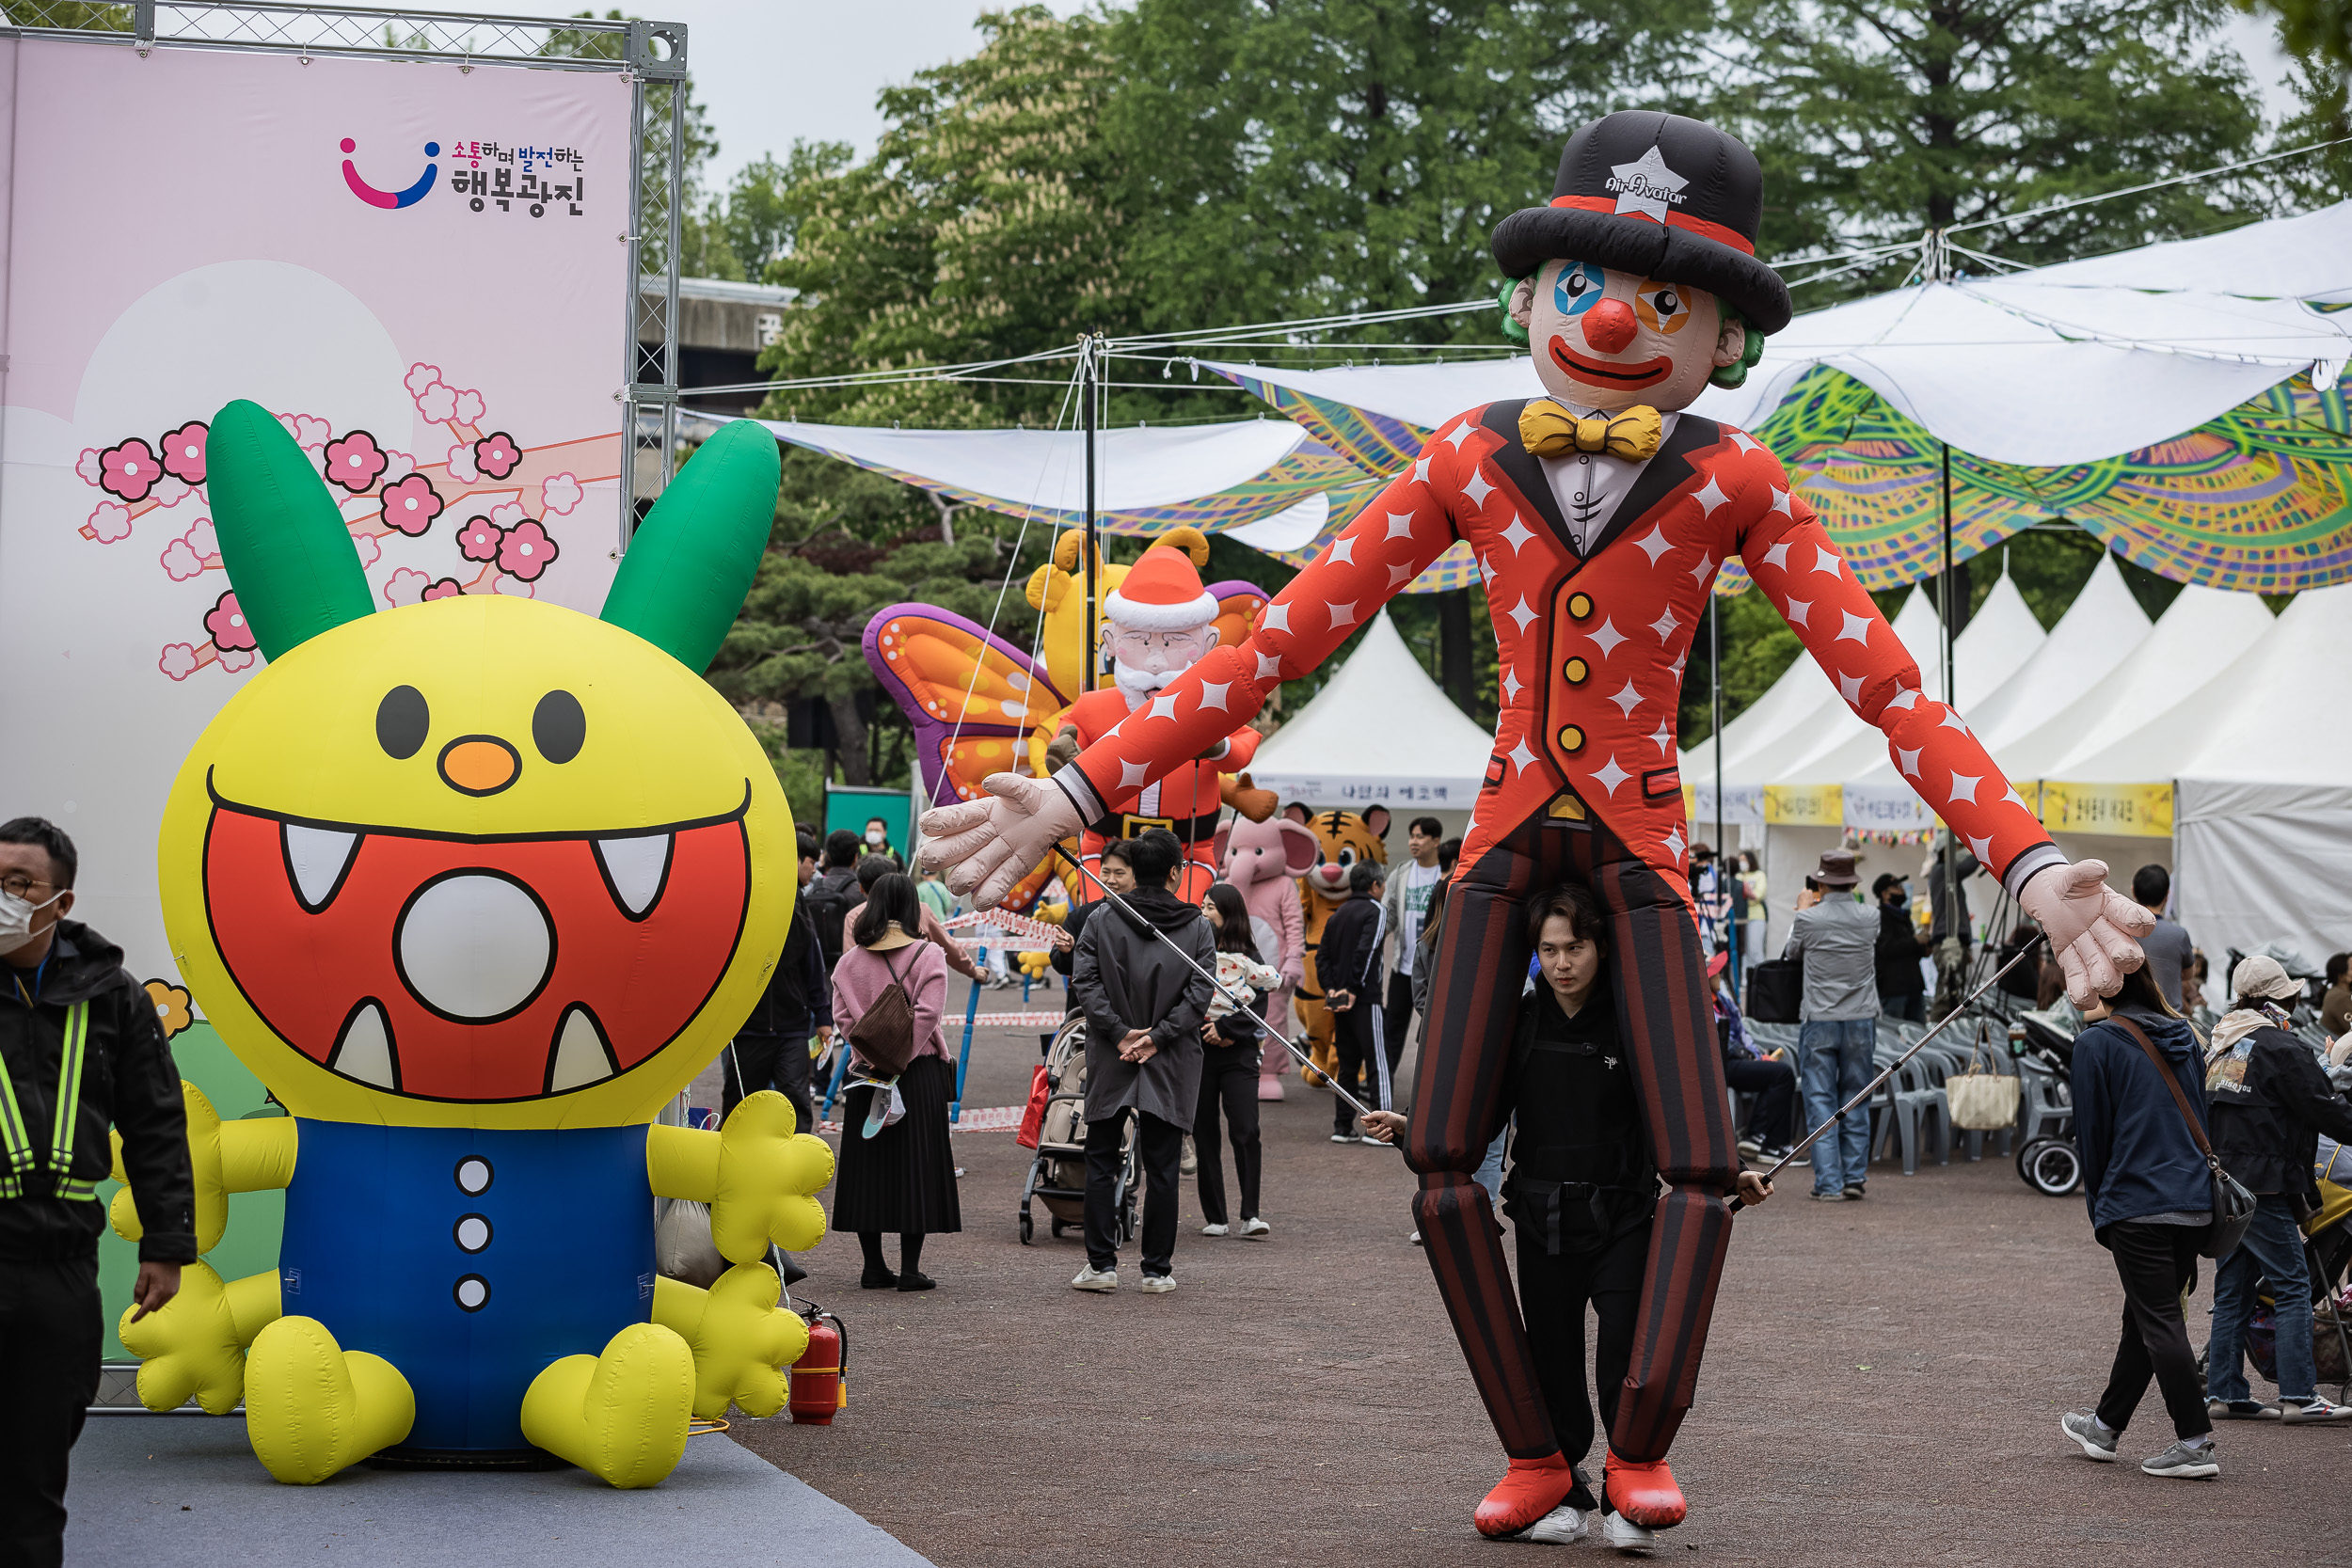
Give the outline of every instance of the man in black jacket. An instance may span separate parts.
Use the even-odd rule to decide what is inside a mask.
[[[163,1307],[178,1291],[181,1265],[196,1259],[193,1180],[180,1081],[149,995],[120,966],[121,951],[85,926],[69,919],[78,859],[70,838],[44,819],[25,817],[0,824],[0,1562],[10,1568],[51,1568],[61,1562],[69,1456],[97,1386],[103,1327],[97,1278],[97,1241],[106,1216],[96,1189],[110,1170],[109,1124],[123,1134],[122,1161],[145,1229],[134,1298],[140,1317]],[[59,1116],[60,1090],[73,1102]]]
[[[2216,1418],[2282,1419],[2294,1423],[2352,1419],[2352,1406],[2335,1404],[2318,1395],[2312,1346],[2312,1314],[2299,1215],[2318,1206],[2313,1166],[2318,1133],[2352,1142],[2352,1105],[2334,1090],[2312,1051],[2282,1027],[2301,990],[2274,959],[2257,955],[2241,960],[2232,978],[2237,1006],[2218,1022],[2208,1056],[2205,1078],[2212,1144],[2224,1167],[2257,1196],[2256,1213],[2239,1247],[2217,1265],[2209,1365],[2209,1414]],[[2265,1279],[2276,1303],[2276,1368],[2283,1410],[2252,1399],[2242,1361],[2245,1331]]]
[[[1382,1049],[1380,955],[1384,940],[1383,867],[1369,860],[1357,862],[1349,870],[1350,899],[1328,916],[1317,950],[1315,971],[1335,1021],[1336,1083],[1379,1110],[1391,1107],[1388,1060]],[[1355,1130],[1356,1115],[1345,1100],[1334,1095],[1334,1143],[1367,1142]]]
[[[1890,873],[1882,875],[1873,881],[1871,893],[1878,905],[1881,925],[1874,954],[1876,986],[1883,1014],[1924,1024],[1926,983],[1918,963],[1925,951],[1909,913],[1907,890],[1901,879]]]
[[[723,1119],[750,1093],[771,1088],[783,1093],[793,1106],[798,1131],[814,1133],[818,1125],[810,1089],[810,1039],[831,1034],[830,974],[823,965],[821,944],[804,895],[796,899],[785,946],[762,997],[723,1056]],[[812,834],[799,837],[799,884],[803,891],[815,878],[817,845]]]
[[[822,965],[828,977],[842,957],[842,931],[847,914],[864,902],[865,894],[855,873],[863,847],[857,836],[845,830],[835,830],[824,839],[824,867],[803,890],[802,899],[818,937]]]

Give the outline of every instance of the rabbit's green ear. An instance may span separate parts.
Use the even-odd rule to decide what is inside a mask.
[[[698,673],[707,668],[742,607],[770,538],[780,481],[780,457],[775,438],[757,422],[746,420],[727,424],[692,454],[635,531],[599,617],[656,643]]]
[[[245,617],[264,657],[275,660],[311,637],[371,613],[373,606],[363,567],[337,504],[303,451],[275,417],[249,401],[236,400],[220,409],[210,424],[205,451],[208,492],[222,561]]]

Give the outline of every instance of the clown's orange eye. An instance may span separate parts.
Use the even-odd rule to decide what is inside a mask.
[[[426,740],[430,726],[429,707],[422,694],[414,687],[403,685],[389,691],[379,705],[375,721],[377,738],[383,751],[393,758],[404,760],[415,755]]]
[[[1653,330],[1669,334],[1677,332],[1688,322],[1690,315],[1690,301],[1685,292],[1677,285],[1645,282],[1636,293],[1635,301],[1637,313],[1644,325]]]

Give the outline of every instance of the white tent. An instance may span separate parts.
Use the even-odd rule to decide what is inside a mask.
[[[2069,704],[2074,695],[2090,689],[2137,651],[2153,626],[2125,583],[2112,555],[2103,554],[2093,572],[2048,636],[1996,691],[1963,706],[1963,715],[1979,739],[2005,768],[2012,768],[2006,749]]]
[[[1254,784],[1311,806],[1359,809],[1379,803],[1400,816],[1417,811],[1466,815],[1473,805],[1493,749],[1493,737],[1455,706],[1410,652],[1384,610],[1367,629],[1356,650],[1310,702],[1260,747],[1250,771]]]

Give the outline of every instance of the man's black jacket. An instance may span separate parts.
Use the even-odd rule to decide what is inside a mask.
[[[2206,1077],[2211,1142],[2225,1168],[2255,1194],[2295,1194],[2315,1202],[2317,1195],[2312,1169],[2318,1133],[2323,1132],[2341,1141],[2352,1142],[2352,1106],[2332,1086],[2311,1048],[2282,1029],[2264,1025],[2212,1060]]]
[[[1382,904],[1376,891],[1352,896],[1327,917],[1317,949],[1316,982],[1327,996],[1336,990],[1349,992],[1367,1006],[1383,1001],[1379,975]]]
[[[1918,964],[1923,954],[1907,911],[1883,903],[1880,907],[1881,926],[1874,951],[1876,987],[1882,999],[1924,994],[1926,985]]]
[[[76,1003],[88,1003],[87,1040],[72,1176],[103,1180],[111,1171],[110,1125],[123,1135],[123,1164],[145,1230],[138,1252],[142,1261],[190,1262],[198,1259],[193,1214],[193,1181],[180,1078],[149,993],[121,968],[121,951],[78,921],[59,921],[47,961],[38,972],[0,964],[0,1048],[37,1163],[21,1198],[0,1198],[0,1261],[41,1261],[90,1257],[105,1222],[104,1203],[56,1198],[48,1166],[68,1010]]]
[[[807,1037],[819,1025],[831,1026],[830,973],[824,966],[821,946],[804,897],[796,899],[784,948],[758,1004],[738,1032],[741,1034]]]

